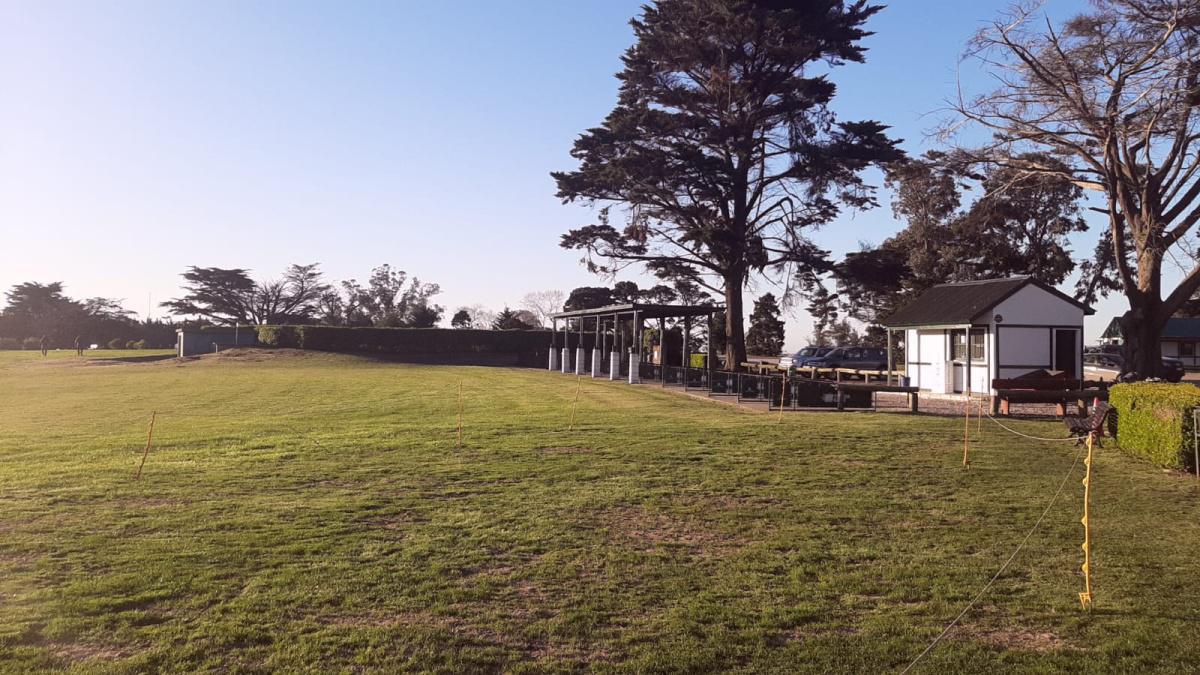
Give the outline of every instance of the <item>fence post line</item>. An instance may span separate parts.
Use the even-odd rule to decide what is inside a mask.
[[[463,425],[463,405],[464,407],[463,394],[462,379],[459,377],[458,386],[458,405],[457,428],[457,449],[462,449]]]
[[[146,443],[141,461],[135,476],[135,480],[139,480],[145,463],[152,444],[152,438],[156,417],[156,411],[152,411],[152,414],[148,430]]]

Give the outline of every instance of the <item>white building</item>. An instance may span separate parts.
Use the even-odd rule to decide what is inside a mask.
[[[182,357],[203,354],[212,353],[222,346],[254,346],[258,344],[257,337],[257,327],[253,325],[246,326],[226,327],[208,326],[201,328],[183,328],[177,329],[177,342],[176,346],[177,356]]]
[[[1050,286],[1027,276],[1001,279],[945,284],[930,288],[884,321],[891,342],[893,331],[903,331],[905,370],[912,386],[937,394],[973,393],[992,394],[991,381],[997,378],[1013,378],[1037,369],[1063,371],[1070,377],[1082,377],[1083,317],[1092,314],[1092,309]]]

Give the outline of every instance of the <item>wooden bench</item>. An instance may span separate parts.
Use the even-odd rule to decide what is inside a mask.
[[[874,393],[904,393],[908,395],[910,412],[918,412],[919,387],[880,384],[860,383],[839,383],[836,385],[838,392],[838,409],[844,409],[841,391],[866,391]]]
[[[1107,402],[1101,402],[1096,405],[1092,415],[1086,418],[1064,418],[1064,422],[1071,436],[1076,437],[1077,441],[1076,445],[1081,444],[1089,436],[1093,436],[1098,446],[1100,445],[1100,440],[1104,435],[1104,428],[1106,420],[1111,408]]]
[[[776,373],[779,369],[778,364],[764,361],[751,361],[749,362],[743,362],[739,365],[748,372],[753,372],[762,375],[768,375]]]
[[[1107,400],[1108,393],[1105,387],[1089,386],[1095,383],[1074,379],[1053,377],[1037,378],[994,379],[991,384],[995,394],[992,398],[992,414],[1009,415],[1011,403],[1055,403],[1057,416],[1065,416],[1067,402],[1076,401],[1080,414],[1086,414],[1086,405],[1094,399]]]

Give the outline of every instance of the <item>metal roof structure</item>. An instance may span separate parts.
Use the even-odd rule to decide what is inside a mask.
[[[967,325],[982,317],[990,310],[1026,286],[1035,286],[1083,310],[1086,315],[1094,314],[1093,309],[1049,285],[1027,276],[998,279],[952,283],[934,286],[884,320],[883,325],[892,328],[920,326]]]
[[[637,303],[628,303],[587,309],[567,311],[551,314],[551,319],[559,319],[589,317],[605,317],[637,313],[639,317],[647,319],[701,316],[706,316],[725,310],[724,305],[712,304],[689,305],[647,304]]]
[[[1171,340],[1200,340],[1200,318],[1182,317],[1173,317],[1168,319],[1160,335],[1160,339]],[[1101,337],[1108,338],[1117,338],[1124,337],[1118,319],[1113,318]]]

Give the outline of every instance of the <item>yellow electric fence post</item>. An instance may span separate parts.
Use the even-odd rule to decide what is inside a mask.
[[[581,386],[582,378],[581,376],[577,376],[577,386],[574,399],[568,431],[572,431],[575,422],[577,406],[579,398]]]
[[[144,465],[152,444],[152,438],[156,416],[156,412],[152,410],[152,414],[148,430],[147,438],[141,462],[135,476],[135,480],[139,480],[143,470]]]
[[[964,468],[969,468],[969,456],[970,408],[971,402],[969,397],[964,407],[965,421],[964,434],[963,464]]]
[[[462,449],[463,425],[463,398],[462,379],[460,378],[458,382],[458,408],[457,431],[457,448]]]
[[[1078,595],[1084,609],[1090,609],[1092,605],[1092,593],[1090,556],[1091,552],[1090,521],[1090,487],[1092,471],[1094,433],[1089,433],[1086,441],[1087,453],[1085,460],[1085,476],[1082,482],[1085,488],[1084,493],[1084,514],[1081,522],[1084,528],[1084,540],[1082,547],[1084,554],[1084,561],[1082,568],[1085,584],[1085,590]]]

